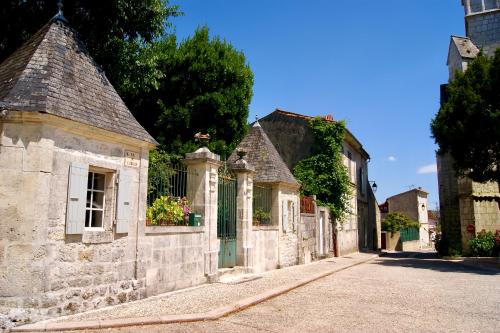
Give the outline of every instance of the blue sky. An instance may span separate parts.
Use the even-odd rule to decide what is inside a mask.
[[[173,0],[186,15],[173,20],[178,38],[183,39],[192,34],[198,26],[207,25],[211,33],[227,40],[237,49],[243,51],[255,76],[254,94],[250,108],[250,121],[254,120],[256,115],[265,116],[278,107],[289,111],[313,116],[331,114],[336,119],[345,119],[348,127],[362,143],[371,156],[369,167],[369,178],[378,184],[377,198],[380,203],[390,196],[405,191],[411,186],[420,186],[429,192],[429,205],[433,208],[438,201],[437,174],[433,170],[436,146],[430,136],[429,123],[439,107],[439,85],[448,79],[446,60],[450,35],[464,35],[463,10],[459,0],[318,0],[314,1],[242,0]]]

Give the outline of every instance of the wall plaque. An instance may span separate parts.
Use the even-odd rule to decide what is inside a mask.
[[[128,151],[126,149],[125,154],[125,166],[128,167],[138,168],[140,165],[140,159],[139,154],[138,152]]]

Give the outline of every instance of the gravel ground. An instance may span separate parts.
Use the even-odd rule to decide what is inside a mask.
[[[116,306],[51,320],[56,322],[104,319],[112,319],[172,314],[203,313],[271,289],[300,280],[312,275],[330,270],[334,267],[343,267],[368,258],[373,254],[356,254],[342,258],[333,258],[306,265],[295,266],[258,274],[261,278],[239,284],[226,284],[220,283],[208,284],[183,291],[170,293],[138,301]]]
[[[321,279],[283,295],[216,321],[138,327],[109,330],[88,331],[85,333],[164,332],[343,332],[355,333],[360,332],[500,332],[500,272],[485,271],[435,259],[428,254],[406,257],[398,255],[383,257]]]

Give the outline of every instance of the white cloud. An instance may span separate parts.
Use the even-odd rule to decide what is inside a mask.
[[[388,157],[388,161],[394,162],[398,159],[394,156],[392,155]]]
[[[423,166],[419,168],[418,167],[417,174],[424,174],[437,173],[437,164],[431,164],[429,165]]]

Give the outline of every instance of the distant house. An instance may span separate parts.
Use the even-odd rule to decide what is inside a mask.
[[[443,236],[454,250],[458,252],[468,252],[468,241],[475,236],[475,233],[484,230],[494,231],[500,228],[500,188],[497,182],[477,183],[466,177],[457,177],[453,166],[454,162],[450,154],[442,154],[438,152],[437,157],[440,209],[440,221]],[[465,12],[465,25],[466,37],[451,36],[447,61],[450,81],[456,73],[465,71],[469,63],[481,52],[488,56],[492,56],[496,49],[500,48],[500,2],[495,0],[462,0]],[[447,84],[441,86],[441,104],[445,103],[447,99]]]
[[[376,200],[368,181],[368,164],[369,156],[361,144],[351,132],[347,130],[343,145],[344,163],[348,170],[353,192],[351,199],[351,205],[353,212],[336,232],[335,237],[337,253],[346,253],[359,251],[359,249],[378,249],[380,242],[380,214]],[[315,144],[313,135],[308,124],[312,117],[276,109],[275,111],[259,120],[259,122],[288,168],[292,170],[298,162],[312,154]],[[334,121],[331,116],[322,118],[326,121]]]
[[[428,218],[429,230],[434,233],[435,231],[436,233],[437,229],[439,222],[439,211],[435,210],[428,210]]]
[[[383,211],[383,220],[388,213],[398,212],[402,213],[413,220],[419,222],[420,226],[419,231],[420,245],[421,249],[430,246],[430,232],[428,214],[428,193],[421,188],[416,188],[405,192],[389,197],[383,205],[381,205],[381,211]]]

